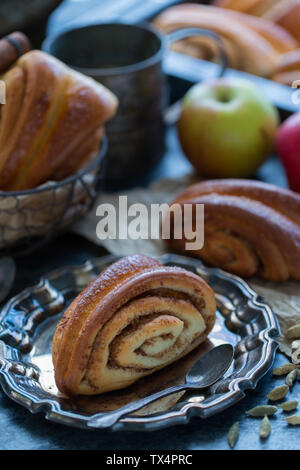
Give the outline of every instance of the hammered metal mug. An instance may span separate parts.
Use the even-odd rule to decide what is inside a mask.
[[[104,23],[72,28],[46,38],[43,44],[43,50],[55,56],[73,68],[97,80],[115,93],[119,100],[119,106],[117,114],[106,126],[109,145],[106,164],[106,187],[117,189],[128,186],[137,179],[147,174],[163,156],[165,150],[164,139],[165,133],[164,112],[168,103],[167,83],[162,66],[164,51],[171,42],[193,35],[204,35],[212,37],[218,45],[222,67],[221,75],[226,67],[226,57],[221,39],[215,33],[197,28],[186,28],[173,32],[166,36],[162,36],[149,25],[139,25],[120,23]]]

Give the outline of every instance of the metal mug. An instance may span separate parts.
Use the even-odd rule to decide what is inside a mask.
[[[119,98],[119,106],[117,114],[106,126],[109,144],[106,173],[106,186],[115,189],[130,185],[135,180],[146,174],[161,158],[165,152],[164,137],[165,133],[164,112],[168,103],[167,83],[162,66],[164,52],[168,43],[196,34],[208,35],[217,42],[222,63],[221,74],[226,66],[226,56],[220,39],[215,33],[197,28],[188,28],[179,30],[163,37],[149,25],[117,23],[104,23],[72,28],[46,38],[42,46],[43,50],[55,56],[73,68],[99,81],[113,92]]]

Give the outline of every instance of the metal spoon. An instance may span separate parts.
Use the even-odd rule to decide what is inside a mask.
[[[153,394],[145,397],[137,401],[128,404],[116,410],[106,413],[98,413],[92,416],[88,422],[88,426],[101,429],[107,428],[112,426],[122,417],[130,413],[134,412],[159,399],[174,393],[189,389],[194,389],[199,390],[210,386],[223,376],[228,369],[233,359],[233,348],[231,344],[223,344],[212,349],[195,363],[188,372],[186,376],[186,383],[181,385],[171,387]]]
[[[2,302],[8,295],[10,291],[13,286],[16,274],[16,266],[14,260],[10,257],[3,257],[1,258],[0,259],[0,302]]]

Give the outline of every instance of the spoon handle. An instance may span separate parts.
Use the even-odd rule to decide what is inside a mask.
[[[137,401],[128,404],[116,410],[106,413],[99,413],[94,415],[90,418],[88,422],[88,426],[91,427],[102,429],[109,427],[116,423],[120,418],[130,413],[134,412],[155,401],[159,399],[174,393],[188,389],[190,385],[184,384],[182,385],[174,386],[163,390],[145,397]]]

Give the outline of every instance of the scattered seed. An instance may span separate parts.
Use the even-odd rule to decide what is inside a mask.
[[[300,349],[296,349],[292,354],[292,357],[291,357],[293,364],[297,365],[298,368],[300,365]]]
[[[260,438],[264,439],[268,437],[270,433],[271,429],[271,425],[269,420],[267,416],[266,416],[262,419],[261,423],[259,433]]]
[[[277,387],[276,387],[272,390],[271,390],[267,396],[268,399],[272,401],[280,400],[281,399],[285,397],[289,390],[289,389],[288,385],[282,385]]]
[[[286,418],[283,418],[289,423],[287,424],[296,425],[300,425],[300,415],[293,415],[291,416],[290,416]]]
[[[227,436],[229,445],[232,448],[234,448],[239,436],[239,429],[240,427],[239,422],[235,422],[230,428]]]
[[[288,373],[288,375],[286,377],[286,385],[289,385],[287,386],[292,387],[296,379],[297,375],[297,369],[295,369]]]
[[[294,400],[295,401],[288,401],[281,404],[278,406],[281,408],[285,411],[291,411],[297,408],[298,404],[298,401]]]
[[[260,417],[269,416],[275,414],[278,410],[279,409],[275,406],[271,405],[263,405],[252,408],[245,413],[253,417]]]
[[[289,339],[300,339],[300,323],[288,328],[288,329],[285,336]]]
[[[294,340],[291,345],[292,352],[293,351],[294,351],[298,349],[300,349],[300,340]]]
[[[288,373],[297,368],[297,364],[287,363],[283,365],[278,367],[273,370],[273,375],[279,376],[288,374]]]

